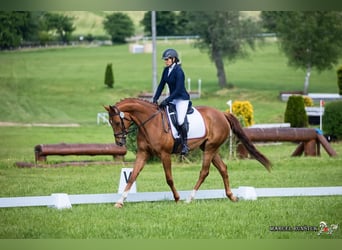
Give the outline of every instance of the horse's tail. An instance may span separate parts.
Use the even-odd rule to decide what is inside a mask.
[[[233,132],[238,138],[242,143],[250,154],[251,155],[263,165],[264,165],[266,169],[270,172],[271,170],[271,163],[261,152],[257,150],[251,141],[247,136],[239,122],[237,118],[233,115],[229,113],[225,112],[224,113],[224,114],[230,125]]]

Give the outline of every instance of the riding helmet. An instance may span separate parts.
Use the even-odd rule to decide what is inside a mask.
[[[174,58],[178,61],[179,61],[178,54],[176,50],[172,49],[168,49],[164,51],[162,57],[162,59]]]

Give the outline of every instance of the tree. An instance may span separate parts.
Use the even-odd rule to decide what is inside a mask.
[[[189,31],[188,25],[189,27],[189,22],[188,15],[186,11],[180,11],[176,16],[176,35],[184,36],[187,35],[194,35],[190,29]]]
[[[31,12],[25,11],[9,11],[11,12],[0,11],[0,49],[7,49],[19,47],[23,40],[32,39],[38,32],[38,26]]]
[[[273,28],[279,39],[282,51],[286,54],[290,66],[306,70],[306,74],[304,82],[304,94],[308,94],[309,83],[311,71],[314,68],[320,72],[327,69],[331,69],[338,61],[342,54],[342,12],[328,11],[315,11],[295,12],[290,12],[263,13],[264,23],[273,23]],[[267,21],[264,19],[267,15]]]
[[[292,128],[293,127],[307,127],[308,125],[308,118],[306,114],[305,108],[304,99],[302,96],[298,95],[292,95],[294,96],[290,96],[287,102],[287,104],[284,117],[284,122],[286,123],[290,123]]]
[[[20,28],[22,32],[23,38],[24,41],[28,41],[33,42],[39,41],[39,33],[41,28],[40,24],[41,16],[43,15],[43,11],[39,11],[27,12],[29,11],[25,12],[25,16],[26,16],[24,24]]]
[[[260,32],[258,25],[250,19],[240,17],[240,13],[237,11],[218,11],[214,12],[188,12],[189,18],[189,29],[192,33],[200,36],[199,40],[194,45],[200,49],[208,52],[217,69],[217,74],[219,85],[222,88],[226,87],[230,88],[234,86],[227,83],[227,79],[224,67],[224,57],[230,61],[233,61],[239,57],[247,55],[246,46],[247,45],[253,49],[254,48],[256,36]]]
[[[160,36],[169,36],[176,35],[177,33],[177,21],[175,12],[171,11],[159,11],[157,12],[156,13],[156,27],[157,35]],[[149,11],[145,13],[143,18],[140,23],[144,26],[144,31],[147,35],[151,35],[151,11]]]
[[[277,31],[277,24],[278,18],[281,18],[281,15],[286,12],[280,11],[262,11],[260,15],[262,25],[265,29],[266,32],[271,32],[273,33]]]
[[[342,95],[342,64],[337,70],[337,82],[339,90],[339,95]]]
[[[105,82],[104,80],[105,86],[106,84],[109,88],[113,88],[114,81],[114,77],[112,68],[112,64],[110,63],[108,63],[106,67],[105,74]]]
[[[69,43],[71,36],[72,32],[76,29],[73,25],[73,21],[74,19],[75,18],[64,15],[56,13],[52,13],[48,12],[44,15],[45,27],[47,31],[52,31],[54,30],[59,36],[62,42],[67,43]]]
[[[134,35],[134,26],[133,22],[128,15],[120,12],[118,12],[106,16],[105,20],[103,22],[104,28],[106,31],[111,37],[113,44],[117,43],[119,44],[126,43],[126,38],[130,37]]]

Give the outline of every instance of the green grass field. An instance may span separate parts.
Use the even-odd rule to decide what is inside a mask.
[[[33,51],[17,52],[2,52],[0,59],[1,67],[0,73],[2,98],[0,102],[0,117],[3,121],[26,122],[39,122],[62,123],[75,122],[85,124],[93,124],[97,112],[103,111],[102,104],[112,104],[125,97],[136,96],[141,92],[152,91],[151,54],[130,54],[127,45],[112,47],[78,47]],[[162,42],[158,47],[158,54],[171,45],[180,51],[186,76],[192,79],[192,89],[197,89],[197,82],[200,77],[202,81],[203,98],[193,100],[195,105],[211,105],[221,109],[227,109],[226,101],[230,99],[235,100],[250,100],[255,110],[255,117],[256,123],[274,122],[282,122],[286,103],[278,101],[279,92],[289,90],[301,90],[303,86],[304,72],[287,67],[286,60],[274,43],[268,43],[262,47],[258,47],[248,58],[242,59],[234,63],[226,63],[227,78],[236,86],[234,90],[220,90],[217,83],[215,67],[206,54],[201,53],[189,44],[178,43],[174,44]],[[309,92],[337,92],[336,73],[332,70],[319,74],[312,72]],[[107,89],[103,83],[104,79],[105,66],[109,62],[113,63],[113,67],[115,80],[114,89]],[[160,72],[164,64],[159,61],[158,67]],[[267,108],[271,103],[272,109]]]
[[[96,125],[96,113],[104,111],[102,105],[113,104],[123,98],[135,96],[142,92],[150,92],[152,87],[151,54],[129,54],[128,45],[111,47],[71,47],[36,50],[0,52],[0,121],[27,123],[79,123],[81,127],[73,128],[24,127],[0,127],[0,197],[48,195],[59,192],[71,194],[114,193],[118,187],[121,165],[100,166],[95,164],[84,167],[37,168],[23,169],[16,167],[15,163],[19,161],[34,162],[33,147],[38,144],[65,143],[109,143],[113,141],[111,128],[105,125]],[[341,223],[342,196],[326,197],[263,198],[256,201],[241,201],[236,204],[224,199],[206,200],[196,200],[191,204],[176,204],[170,201],[135,203],[127,203],[122,210],[114,209],[113,204],[78,205],[69,210],[60,211],[45,207],[0,209],[0,238],[19,239],[23,238],[112,239],[328,239],[342,239],[340,228],[334,234],[317,236],[317,232],[270,232],[269,226],[318,226],[321,220],[331,223]],[[192,89],[196,89],[197,79],[202,78],[202,98],[193,100],[194,105],[210,105],[222,110],[227,109],[226,100],[248,100],[253,104],[255,123],[274,123],[283,122],[286,103],[280,101],[278,97],[280,91],[303,89],[304,72],[290,68],[286,64],[286,58],[279,51],[276,43],[267,43],[251,53],[249,57],[225,64],[228,78],[236,88],[229,90],[220,90],[217,83],[215,67],[206,55],[184,42],[158,42],[158,54],[171,45],[181,53],[185,74],[193,80]],[[232,188],[245,186],[264,187],[285,187],[342,186],[342,143],[331,144],[339,156],[330,158],[322,148],[322,157],[289,157],[297,145],[283,142],[281,145],[257,146],[273,163],[273,170],[270,174],[255,160],[228,159],[228,152],[221,151],[228,166]],[[169,191],[160,163],[148,163],[136,182],[138,191]],[[200,168],[200,159],[191,163],[174,162],[174,178],[177,190],[191,190],[197,179]],[[319,74],[312,72],[309,92],[320,92],[337,93],[336,72],[332,70]],[[219,173],[213,168],[201,189],[223,189]],[[75,160],[112,160],[109,156],[86,157],[76,156],[65,157],[52,156],[47,159],[50,163]],[[108,61],[113,63],[115,80],[114,89],[108,89],[103,85],[105,68]],[[132,162],[135,156],[130,151],[125,159]],[[159,73],[164,65],[158,61]]]

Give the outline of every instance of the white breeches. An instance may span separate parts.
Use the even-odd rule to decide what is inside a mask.
[[[179,125],[182,125],[184,122],[185,117],[187,112],[189,101],[189,100],[176,99],[171,102],[176,106],[177,114],[177,120]]]

